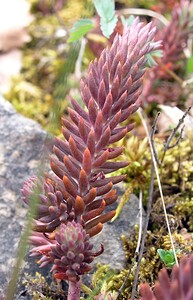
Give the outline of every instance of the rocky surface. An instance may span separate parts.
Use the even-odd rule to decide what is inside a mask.
[[[18,244],[26,214],[26,209],[20,201],[20,190],[25,180],[33,174],[37,174],[44,164],[44,160],[48,161],[48,153],[45,153],[45,140],[47,140],[47,135],[37,123],[24,117],[17,113],[10,104],[2,98],[0,98],[0,192],[0,247],[0,292],[6,289],[15,260]],[[105,224],[102,232],[94,238],[95,249],[98,250],[101,243],[104,244],[105,252],[95,260],[95,264],[100,261],[101,263],[108,264],[113,268],[119,269],[124,266],[125,259],[120,236],[129,232],[138,221],[138,199],[133,195],[130,200],[126,205],[121,215],[115,222],[111,223]],[[46,274],[47,270],[39,270],[37,264],[34,264],[33,259],[27,256],[22,273],[27,272],[33,275],[37,270]],[[20,291],[16,299],[29,299],[25,292]],[[123,194],[123,187],[119,184],[119,194]]]
[[[20,190],[25,180],[37,171],[39,165],[42,160],[42,154],[41,149],[43,146],[47,135],[37,123],[22,116],[16,112],[10,103],[6,101],[1,97],[0,100],[0,229],[0,254],[0,289],[4,290],[9,279],[11,270],[14,264],[14,258],[16,255],[17,247],[26,213],[26,208],[23,207],[20,198]]]

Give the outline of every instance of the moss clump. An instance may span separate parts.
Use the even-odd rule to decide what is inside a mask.
[[[26,274],[25,281],[24,279],[23,283],[26,287],[28,295],[32,296],[32,300],[63,300],[67,298],[67,292],[64,291],[59,283],[58,284],[53,282],[50,286],[46,281],[45,277],[44,277],[39,273],[37,271],[34,277],[28,274]]]
[[[191,194],[193,190],[193,155],[191,150],[193,143],[193,137],[189,135],[189,137],[181,141],[177,146],[166,151],[163,162],[159,170],[162,187],[165,196],[170,195],[175,195],[179,192],[182,197],[187,194]],[[150,184],[151,158],[150,149],[146,139],[141,139],[138,137],[131,136],[123,141],[124,147],[125,147],[122,159],[129,162],[128,166],[116,172],[116,175],[124,174],[126,177],[125,183],[126,191],[121,200],[118,209],[119,213],[127,200],[129,199],[129,193],[133,192],[138,193],[140,189],[144,191],[144,205],[147,200],[147,192]],[[163,146],[164,140],[156,138],[155,141],[155,146],[160,160],[163,155]],[[159,189],[155,178],[155,190]],[[155,201],[159,195],[159,191],[155,196]],[[172,199],[170,199],[170,206],[173,206]]]
[[[176,202],[176,204],[174,208],[174,213],[176,217],[180,217],[182,221],[188,230],[192,232],[193,230],[193,197],[192,197],[189,195],[185,195],[180,197],[179,197]]]
[[[157,250],[160,249],[167,250],[171,250],[171,244],[169,236],[167,232],[166,228],[162,227],[159,231],[155,232],[148,230],[145,244],[144,253],[141,263],[139,275],[138,280],[140,283],[144,282],[148,282],[152,287],[157,279],[157,275],[160,269],[165,266],[161,260],[158,254]],[[122,236],[123,246],[127,260],[127,267],[118,274],[113,276],[109,284],[110,290],[114,291],[118,291],[121,287],[129,271],[130,273],[122,293],[119,297],[119,299],[127,300],[131,296],[131,292],[135,273],[137,265],[137,261],[133,261],[138,239],[138,227],[136,224],[134,233],[127,236]],[[172,235],[178,259],[179,259],[185,254],[190,254],[193,250],[193,239],[187,240],[185,236],[175,231]]]
[[[130,274],[126,283],[124,289],[119,298],[125,300],[131,295],[132,286],[137,265],[137,261],[133,261],[137,244],[138,236],[138,225],[135,226],[135,231],[127,236],[122,236],[123,246],[127,260],[127,267],[121,271],[118,275],[113,276],[111,283],[111,289],[117,291],[119,290],[129,272]],[[156,240],[157,237],[150,232],[152,231],[147,231],[147,237],[145,245],[144,253],[144,257],[142,258],[141,267],[139,274],[139,282],[143,282],[147,281],[151,284],[153,284],[156,276],[162,264],[157,253],[157,249],[160,245]]]

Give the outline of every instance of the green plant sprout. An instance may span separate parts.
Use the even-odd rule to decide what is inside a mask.
[[[171,250],[158,249],[157,251],[161,260],[162,260],[166,267],[171,268],[176,264],[175,259],[174,252],[175,251]],[[181,251],[178,249],[176,249],[175,253],[179,253]]]

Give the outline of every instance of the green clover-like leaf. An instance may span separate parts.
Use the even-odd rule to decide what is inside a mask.
[[[175,258],[173,250],[169,250],[159,249],[157,251],[159,255],[161,260],[163,261],[167,268],[168,267],[170,268],[175,265],[176,261],[175,263]],[[178,250],[176,250],[176,253],[180,251]]]
[[[73,27],[70,32],[70,36],[68,40],[66,41],[69,43],[73,42],[78,40],[91,30],[94,26],[94,24],[92,20],[88,19],[79,19],[73,26]]]
[[[114,0],[94,0],[94,5],[97,12],[100,17],[100,24],[103,35],[108,38],[113,32],[116,25],[118,19],[116,15],[115,14],[115,4]]]

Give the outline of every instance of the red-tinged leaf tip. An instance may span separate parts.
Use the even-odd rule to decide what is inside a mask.
[[[104,80],[102,79],[99,85],[98,94],[98,102],[100,109],[102,109],[105,102],[106,96],[106,91],[105,87]]]
[[[97,196],[99,196],[103,195],[107,193],[112,189],[113,185],[112,181],[111,183],[110,181],[109,183],[103,186],[99,187],[97,187]]]
[[[67,176],[63,176],[63,181],[66,191],[75,198],[76,198],[77,194],[77,191],[75,185],[69,180]]]
[[[143,298],[141,299],[146,300],[155,300],[155,296],[154,298],[152,291],[150,289],[149,285],[146,283],[142,284],[140,286],[140,293]]]
[[[100,232],[101,232],[103,228],[103,224],[102,223],[98,223],[97,225],[88,230],[87,231],[87,235],[88,233],[90,237],[92,237],[96,235]]]
[[[92,187],[94,188],[91,188],[87,195],[83,197],[84,201],[86,205],[90,203],[96,198],[97,194],[96,188]]]
[[[89,71],[87,81],[88,79],[88,86],[91,93],[95,100],[96,98],[97,100],[98,91],[98,87],[97,85],[92,71]]]
[[[100,140],[99,139],[101,136],[103,128],[104,121],[103,118],[102,111],[100,110],[97,115],[96,120],[94,126],[95,136],[96,140]]]
[[[88,182],[88,178],[86,173],[84,169],[81,169],[79,176],[79,185],[80,193],[84,195],[88,190],[89,185]]]
[[[113,211],[111,211],[107,213],[97,217],[94,219],[93,219],[85,224],[85,229],[88,230],[95,226],[99,223],[105,223],[109,221],[115,216],[116,212],[114,209]]]
[[[79,150],[77,146],[75,141],[71,135],[69,139],[68,143],[69,141],[69,146],[71,153],[77,161],[82,162],[83,155],[82,154]]]
[[[62,280],[68,280],[68,276],[64,273],[55,273],[54,276],[55,279]]]
[[[95,151],[95,134],[93,129],[91,129],[91,131],[89,133],[87,141],[87,146],[92,156],[94,155]]]
[[[52,170],[58,177],[62,179],[64,174],[64,173],[51,159],[50,164]]]
[[[64,164],[65,166],[72,176],[72,177],[77,178],[78,178],[79,174],[79,170],[76,166],[71,160],[68,156],[64,156],[64,160],[63,158]]]
[[[78,125],[79,120],[80,116],[73,110],[74,109],[68,108],[69,115],[72,121],[77,125]]]
[[[91,154],[88,148],[86,148],[84,152],[83,159],[82,167],[85,171],[87,175],[90,175],[92,166],[91,158]]]
[[[88,110],[90,121],[94,126],[95,120],[96,122],[97,113],[98,113],[97,111],[96,104],[93,98],[92,97],[89,101],[88,108]]]
[[[106,147],[109,143],[109,140],[111,136],[111,130],[109,126],[108,126],[102,134],[102,135],[99,141],[96,146],[96,150],[99,151]]]
[[[84,211],[85,207],[84,200],[79,196],[77,196],[75,200],[75,212],[76,216],[77,216],[81,215]]]
[[[93,166],[94,168],[99,167],[101,167],[107,160],[109,156],[109,152],[108,149],[106,150],[97,158],[96,159],[93,164]]]
[[[107,198],[115,196],[117,194],[117,190],[115,189],[112,190],[105,195],[104,198],[104,199],[108,199]]]
[[[125,137],[125,136],[127,133],[127,128],[124,128],[124,129],[117,133],[111,136],[110,140],[108,141],[111,143],[112,143],[116,142],[120,140],[124,137]]]
[[[121,110],[117,112],[112,118],[109,124],[111,130],[113,130],[118,124],[120,120],[122,115],[122,111]]]
[[[93,219],[98,216],[104,211],[106,204],[106,203],[103,199],[101,203],[101,204],[98,208],[88,211],[83,217],[84,222],[88,222],[89,220]]]
[[[102,111],[103,116],[104,120],[107,120],[110,115],[113,101],[111,92],[109,92],[106,98]]]
[[[87,142],[88,132],[87,128],[86,127],[84,119],[81,117],[80,117],[78,125],[80,136],[85,143]]]

